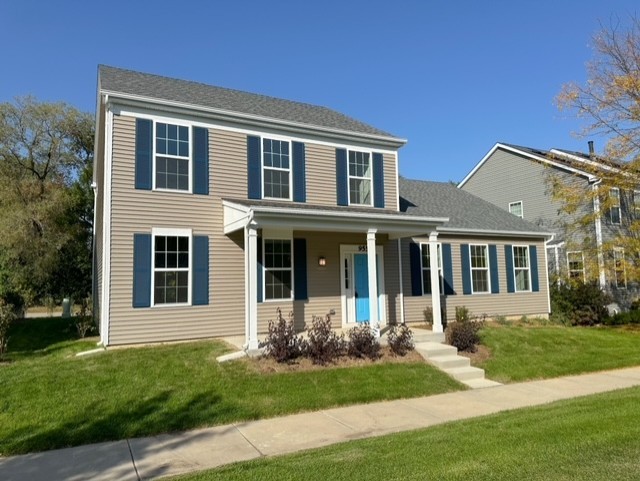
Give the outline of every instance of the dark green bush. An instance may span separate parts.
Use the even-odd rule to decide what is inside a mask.
[[[11,323],[16,319],[15,306],[4,301],[5,300],[0,299],[0,361],[4,360],[8,347],[9,336],[8,334]]]
[[[331,318],[328,313],[324,318],[321,316],[313,316],[311,328],[308,333],[308,340],[306,344],[306,350],[305,354],[311,359],[313,363],[323,365],[333,362],[345,353],[346,347],[346,342],[343,335],[338,336],[332,329],[331,324]]]
[[[598,285],[594,283],[569,283],[567,284],[553,284],[550,289],[551,307],[553,320],[561,322],[565,324],[576,326],[577,325],[588,326],[604,322],[608,316],[606,305],[610,303],[611,299],[609,295],[600,289]]]
[[[301,336],[297,336],[294,327],[294,322],[292,313],[289,314],[289,322],[283,318],[280,308],[275,311],[277,316],[276,321],[270,320],[268,326],[268,335],[266,340],[265,355],[281,363],[291,361],[301,356],[304,352],[306,348],[306,343]]]
[[[380,358],[380,345],[375,336],[373,331],[368,324],[362,324],[351,329],[348,333],[349,339],[347,347],[347,352],[349,356],[360,358],[368,358],[374,360]]]
[[[463,321],[449,324],[445,333],[447,343],[455,347],[460,351],[473,352],[477,351],[477,344],[480,342],[479,331],[485,324],[481,321]]]
[[[393,353],[399,356],[403,356],[414,349],[413,337],[413,333],[407,325],[402,325],[398,326],[392,325],[387,334],[388,345]]]
[[[613,326],[617,325],[636,324],[640,324],[640,311],[636,310],[626,312],[618,313],[605,319],[603,324]]]

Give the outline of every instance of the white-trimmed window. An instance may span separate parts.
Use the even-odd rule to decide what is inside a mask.
[[[621,224],[620,194],[619,188],[610,188],[610,196],[611,206],[609,210],[609,216],[611,224]]]
[[[634,190],[633,193],[633,218],[636,220],[640,219],[640,190]]]
[[[471,270],[472,292],[475,293],[490,293],[490,288],[489,259],[488,254],[488,245],[478,245],[470,244],[470,262]]]
[[[513,246],[513,262],[515,285],[515,292],[526,292],[531,291],[530,260],[529,253],[529,246]]]
[[[615,277],[616,287],[620,289],[626,289],[627,285],[626,274],[625,258],[624,253],[624,248],[620,247],[616,247],[613,249],[614,271]]]
[[[152,233],[153,239],[153,274],[152,278],[153,286],[153,305],[182,304],[186,305],[190,303],[191,255],[192,250],[191,241],[191,229],[153,229]]]
[[[155,143],[154,180],[156,189],[190,191],[190,175],[191,151],[190,128],[186,126],[159,122],[155,122]]]
[[[358,151],[348,151],[348,165],[349,197],[349,204],[354,205],[372,205],[373,198],[372,193],[372,176],[371,153]]]
[[[264,239],[263,251],[264,255],[264,300],[285,299],[291,299],[293,291],[292,288],[292,241],[289,239]]]
[[[430,251],[428,242],[421,244],[422,274],[423,288],[423,294],[432,294],[430,258]],[[442,263],[441,244],[437,243],[437,256],[438,272],[440,284],[440,293],[444,294],[444,282],[442,268]]]
[[[291,145],[289,141],[263,138],[262,143],[263,179],[263,198],[280,199],[291,200]]]
[[[568,274],[570,279],[576,279],[584,282],[585,278],[584,258],[582,251],[567,251],[567,256]]]
[[[519,201],[515,202],[509,203],[509,212],[514,215],[519,216],[517,217],[523,218],[523,205],[522,201]]]

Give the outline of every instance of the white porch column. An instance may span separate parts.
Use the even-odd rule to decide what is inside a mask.
[[[367,249],[368,271],[369,306],[370,322],[370,326],[375,332],[377,337],[380,337],[380,328],[378,306],[377,266],[376,259],[376,229],[369,229],[367,236]]]
[[[433,316],[433,332],[443,332],[440,301],[440,280],[438,266],[437,239],[438,232],[431,232],[429,238],[430,271],[432,295],[431,293]]]
[[[257,295],[258,289],[257,282],[257,242],[258,238],[257,231],[257,225],[252,222],[246,227],[246,253],[245,260],[247,264],[246,269],[248,282],[246,284],[246,327],[245,331],[246,335],[246,348],[250,350],[254,349],[258,349],[257,324]]]

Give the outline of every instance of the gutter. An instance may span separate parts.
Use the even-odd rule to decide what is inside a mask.
[[[547,242],[553,239],[555,235],[555,233],[527,231],[517,231],[495,230],[474,229],[443,227],[438,227],[437,230],[442,233],[469,234],[475,234],[485,236],[505,236],[528,237],[545,238]]]

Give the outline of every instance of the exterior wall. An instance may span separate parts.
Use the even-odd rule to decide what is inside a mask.
[[[93,304],[94,320],[99,327],[102,288],[103,270],[103,237],[104,229],[103,225],[104,219],[104,162],[95,162],[94,171],[94,180],[96,184],[96,194],[94,209],[95,216],[94,220],[93,245],[94,249],[92,263],[93,261]],[[96,138],[105,139],[105,112],[102,104],[97,112],[98,120]],[[95,158],[100,159],[105,159],[104,142],[96,142],[96,151]]]
[[[465,306],[470,309],[472,315],[479,315],[486,314],[490,316],[502,315],[507,316],[536,315],[546,316],[549,312],[548,297],[547,271],[545,261],[545,246],[542,240],[525,239],[451,236],[440,234],[438,241],[442,243],[450,243],[452,248],[452,264],[455,295],[443,296],[441,304],[446,308],[447,321],[455,320],[455,308],[459,306]],[[500,292],[496,294],[463,294],[460,247],[462,243],[469,244],[493,244],[497,246],[498,269]],[[506,263],[504,255],[504,248],[505,244],[518,245],[537,245],[539,284],[540,292],[507,293],[507,280]],[[423,310],[431,305],[431,295],[412,296],[410,255],[409,250],[410,239],[402,239],[402,252],[405,317],[407,322],[424,322]],[[412,240],[417,243],[428,243],[428,238],[417,237]]]

